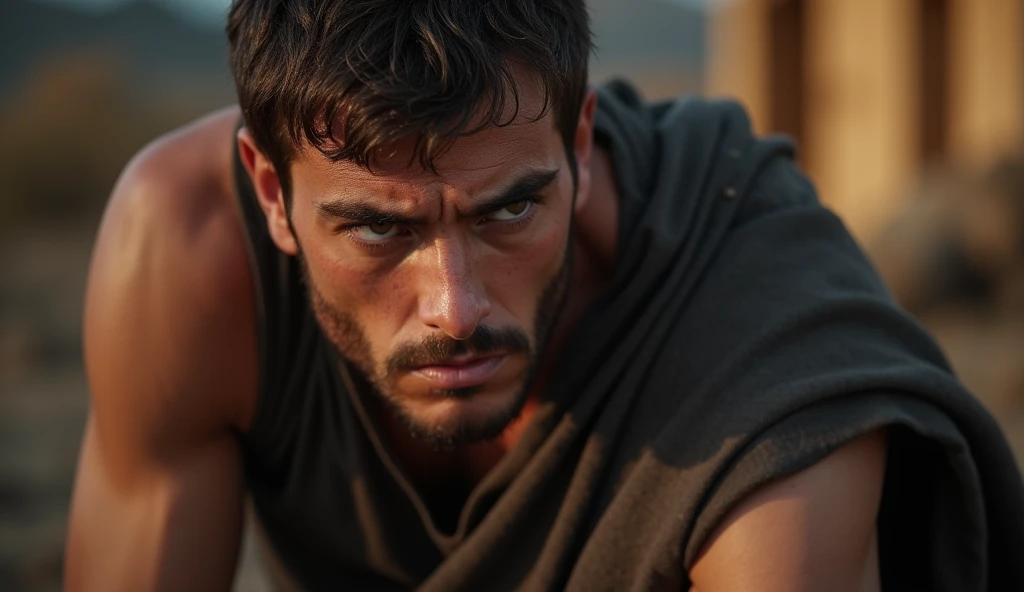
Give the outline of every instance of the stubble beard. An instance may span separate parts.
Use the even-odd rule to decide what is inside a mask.
[[[297,255],[312,309],[323,334],[339,356],[361,377],[371,393],[413,437],[435,450],[449,451],[471,443],[493,440],[519,417],[532,389],[539,365],[567,298],[572,262],[572,240],[567,245],[561,266],[539,296],[534,322],[534,343],[532,347],[528,338],[520,329],[509,327],[499,329],[481,326],[466,340],[457,340],[444,336],[432,336],[420,342],[400,345],[383,364],[375,361],[365,331],[356,318],[337,307],[324,297],[311,280],[307,264],[301,252]],[[410,368],[464,353],[484,354],[500,351],[526,355],[528,363],[515,396],[499,409],[473,421],[460,416],[444,422],[427,423],[410,411],[394,387],[395,377]],[[435,389],[430,392],[436,396],[459,398],[473,397],[480,389],[475,388],[448,390]]]

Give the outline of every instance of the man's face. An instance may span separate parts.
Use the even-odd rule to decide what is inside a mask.
[[[440,448],[497,437],[520,412],[567,288],[574,185],[566,150],[551,115],[532,121],[540,107],[539,96],[525,98],[515,122],[460,139],[436,162],[436,174],[410,164],[410,145],[399,144],[382,151],[372,173],[348,162],[333,163],[311,148],[300,153],[292,165],[292,229],[299,245],[313,309],[327,338],[365,377],[386,404],[413,434]]]

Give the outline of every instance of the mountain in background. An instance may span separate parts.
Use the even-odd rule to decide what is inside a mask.
[[[217,29],[198,27],[185,21],[156,3],[145,1],[133,2],[111,11],[95,13],[78,11],[67,7],[24,0],[3,0],[0,5],[0,98],[9,97],[43,64],[85,52],[104,56],[117,62],[138,89],[144,93],[179,92],[182,85],[199,89],[213,98],[229,99],[233,91],[227,64],[226,43],[223,33]]]
[[[705,60],[706,52],[706,16],[703,10],[659,0],[589,0],[588,4],[590,8],[597,49],[596,58],[598,63],[607,62],[629,64],[648,62],[676,63],[683,67],[700,69]]]
[[[701,10],[661,0],[589,0],[596,50],[591,66],[591,79],[597,82],[621,76],[631,81],[649,98],[662,98],[699,90],[703,87],[707,39],[706,13]]]

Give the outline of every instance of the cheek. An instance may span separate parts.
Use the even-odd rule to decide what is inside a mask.
[[[301,206],[311,200],[294,203],[293,223],[311,279],[323,297],[335,307],[363,321],[359,311],[365,304],[377,302],[388,294],[385,278],[346,249],[346,239],[328,230],[327,226],[320,222],[310,208]]]
[[[404,293],[403,286],[408,286],[409,282],[404,280],[402,269],[393,269],[386,273],[370,269],[353,258],[341,256],[330,248],[304,250],[311,276],[320,294],[336,309],[354,318],[359,324],[375,358],[379,359],[388,352],[389,344],[400,331],[404,312],[409,309],[409,295]]]
[[[492,254],[483,261],[481,266],[492,302],[497,303],[511,314],[522,328],[532,327],[537,305],[541,295],[563,265],[569,234],[568,216],[547,223],[529,242],[509,251]]]

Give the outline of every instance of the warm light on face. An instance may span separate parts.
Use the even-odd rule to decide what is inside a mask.
[[[354,365],[411,431],[441,447],[497,437],[519,413],[531,386],[531,378],[564,297],[568,280],[569,235],[573,201],[573,184],[562,141],[549,116],[536,121],[526,120],[459,139],[437,164],[437,173],[399,168],[371,173],[350,163],[334,163],[309,149],[293,163],[293,229],[299,243],[313,307],[324,333],[342,355]],[[396,150],[396,163],[405,156]]]

